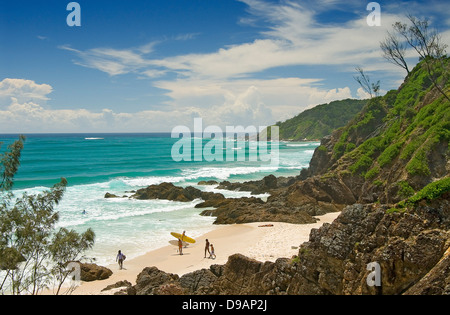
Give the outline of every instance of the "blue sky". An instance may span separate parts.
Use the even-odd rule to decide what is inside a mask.
[[[405,74],[401,69],[390,64],[381,57],[379,43],[395,21],[404,20],[406,13],[429,18],[442,33],[445,43],[450,43],[450,4],[437,1],[379,1],[381,8],[381,26],[370,27],[366,22],[368,1],[310,0],[223,0],[117,1],[77,1],[81,8],[81,27],[69,27],[66,22],[68,1],[55,0],[37,1],[0,1],[0,133],[61,132],[145,132],[170,131],[176,125],[192,125],[193,117],[202,117],[205,125],[250,125],[261,126],[287,119],[312,106],[338,99],[365,97],[353,78],[356,66],[362,66],[373,80],[381,80],[382,90],[397,88]],[[412,52],[409,60],[411,65],[418,61]]]

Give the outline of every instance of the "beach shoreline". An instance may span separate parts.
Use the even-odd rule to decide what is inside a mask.
[[[124,269],[120,270],[118,264],[113,262],[109,265],[105,266],[113,271],[112,276],[107,279],[90,282],[82,282],[72,294],[77,295],[90,295],[113,294],[115,290],[101,291],[107,286],[125,280],[135,285],[137,276],[144,268],[154,266],[163,271],[181,276],[194,271],[209,267],[214,264],[224,265],[230,256],[238,253],[259,261],[274,261],[279,258],[290,258],[298,253],[298,247],[303,243],[309,240],[310,229],[321,227],[324,223],[331,223],[340,213],[334,212],[317,217],[318,221],[312,224],[294,224],[278,222],[261,222],[215,226],[213,230],[196,238],[196,242],[183,249],[183,255],[179,255],[177,246],[168,245],[158,249],[150,251],[138,257],[125,261],[123,265]],[[205,259],[205,242],[207,238],[214,246],[216,258],[210,260],[208,252]],[[126,256],[126,249],[122,250]],[[185,235],[190,235],[188,230]]]

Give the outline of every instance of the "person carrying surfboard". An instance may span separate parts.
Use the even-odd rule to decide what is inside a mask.
[[[116,263],[117,261],[121,270],[123,269],[123,262],[126,258],[126,256],[120,251],[122,250],[119,250],[117,255],[116,258]]]
[[[190,243],[194,244],[196,242],[195,239],[192,238],[185,235],[185,231],[183,231],[183,234],[178,233],[174,232],[169,233],[178,240],[179,239],[181,239],[183,243]]]

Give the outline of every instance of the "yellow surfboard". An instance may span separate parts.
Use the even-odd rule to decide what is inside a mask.
[[[171,235],[178,239],[180,239],[185,242],[191,243],[195,243],[196,242],[195,239],[191,238],[187,236],[184,236],[183,238],[182,234],[174,232],[171,232]]]

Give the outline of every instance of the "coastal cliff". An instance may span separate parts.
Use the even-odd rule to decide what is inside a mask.
[[[264,209],[273,209],[272,213],[281,212],[291,213],[296,216],[301,212],[312,216],[334,211],[340,211],[346,206],[357,203],[366,204],[370,203],[395,204],[413,195],[427,185],[450,174],[449,149],[450,131],[450,104],[434,87],[427,75],[424,63],[419,63],[408,76],[398,90],[389,91],[385,96],[371,99],[357,116],[346,126],[335,131],[322,139],[321,144],[315,151],[308,169],[303,169],[299,177],[281,181],[289,185],[277,185],[276,179],[266,179],[258,182],[238,184],[225,183],[228,187],[268,192],[272,194],[264,205]],[[231,211],[236,212],[238,207],[228,207],[230,210],[219,207],[217,213],[218,223],[225,223]]]
[[[275,262],[259,262],[237,254],[230,257],[225,265],[217,265],[178,277],[150,268],[137,277],[137,285],[128,289],[127,294],[398,294],[450,294],[450,176],[449,148],[450,132],[450,104],[433,86],[426,74],[423,63],[419,63],[398,90],[389,92],[384,96],[371,99],[359,114],[346,126],[325,137],[315,152],[308,169],[303,171],[295,181],[284,187],[273,185],[274,181],[268,181],[271,195],[265,203],[254,200],[243,200],[223,204],[207,214],[217,216],[219,221],[225,223],[239,222],[242,212],[252,212],[257,215],[267,212],[272,216],[310,217],[332,211],[343,211],[332,224],[325,224],[319,229],[312,230],[308,241],[300,246],[298,255],[279,259]],[[379,264],[381,271],[381,286],[369,286],[366,281],[371,271],[366,267],[373,262]]]

